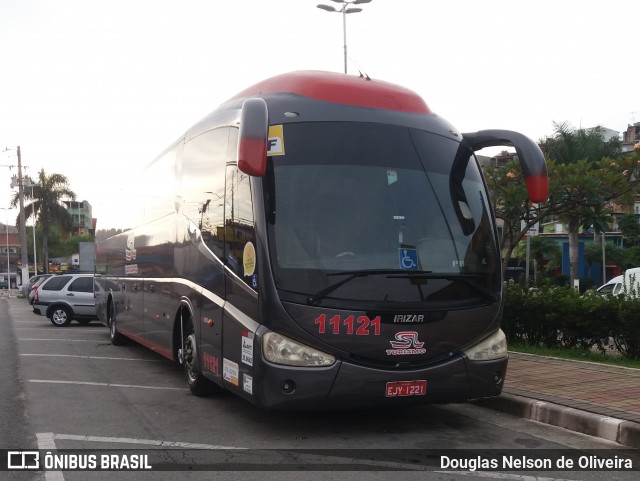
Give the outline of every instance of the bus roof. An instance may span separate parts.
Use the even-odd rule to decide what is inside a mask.
[[[275,93],[292,93],[318,100],[331,102],[353,106],[392,110],[410,113],[423,114],[431,113],[430,109],[422,98],[413,91],[394,84],[370,79],[366,77],[349,76],[344,74],[316,71],[298,71],[282,74],[262,81],[242,91],[230,99],[229,101]]]

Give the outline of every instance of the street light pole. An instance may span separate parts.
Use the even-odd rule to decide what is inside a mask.
[[[347,45],[346,22],[346,15],[352,13],[357,13],[362,11],[362,8],[354,8],[349,6],[352,5],[369,3],[373,0],[354,0],[350,1],[346,0],[330,0],[334,2],[342,4],[342,8],[338,9],[330,5],[318,4],[316,8],[331,12],[342,13],[343,19],[343,40],[344,62],[344,73],[347,74]]]

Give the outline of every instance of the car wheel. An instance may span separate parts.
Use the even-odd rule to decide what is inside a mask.
[[[72,315],[69,309],[63,306],[56,306],[51,310],[50,315],[50,319],[53,325],[57,327],[61,327],[68,326],[72,319]]]

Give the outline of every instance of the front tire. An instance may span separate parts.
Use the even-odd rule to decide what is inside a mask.
[[[188,386],[192,394],[199,396],[206,396],[216,391],[217,386],[203,375],[201,369],[198,365],[197,361],[196,344],[196,340],[194,332],[191,332],[185,339],[183,359],[184,370]]]
[[[57,327],[66,327],[71,323],[72,317],[71,310],[63,306],[57,306],[52,309],[50,316],[50,320],[53,325]]]

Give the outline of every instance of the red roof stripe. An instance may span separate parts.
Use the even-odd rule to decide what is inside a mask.
[[[430,109],[421,97],[411,90],[391,83],[335,73],[311,71],[300,71],[280,75],[260,82],[235,95],[231,100],[274,93],[285,92],[293,93],[319,100],[355,106],[401,111],[410,113],[427,114],[431,113]]]

